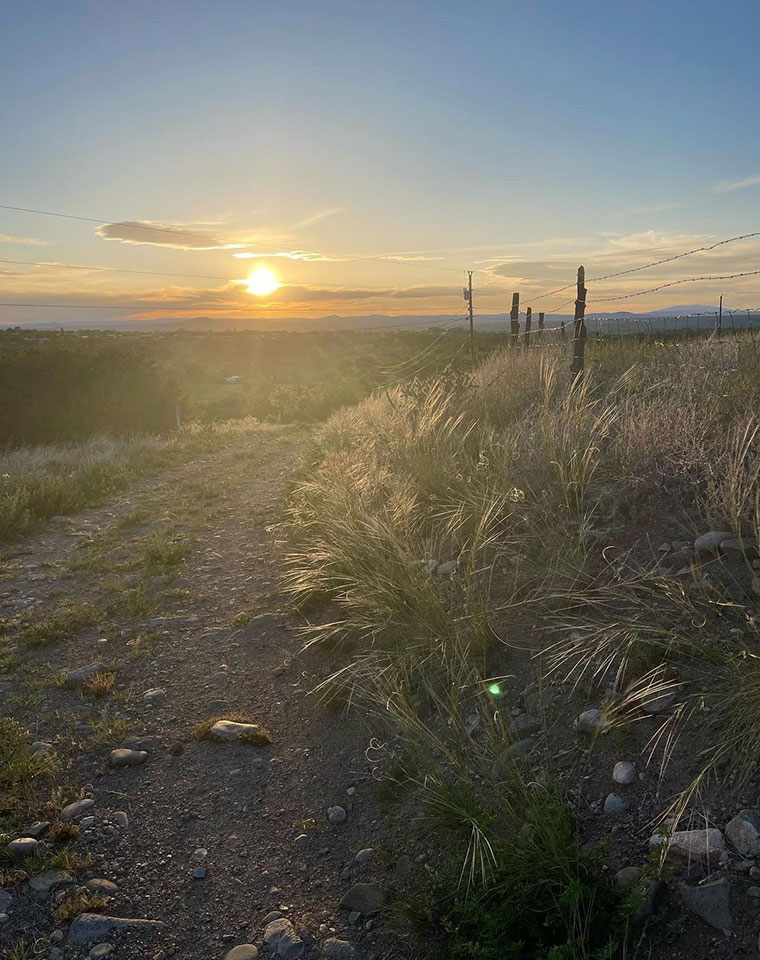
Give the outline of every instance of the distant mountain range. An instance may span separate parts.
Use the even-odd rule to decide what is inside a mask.
[[[22,323],[0,323],[0,328],[17,327],[36,330],[87,329],[125,331],[177,331],[200,332],[245,331],[309,331],[393,329],[407,326],[422,329],[441,326],[466,327],[468,323],[467,317],[454,318],[450,315],[393,315],[372,314],[359,316],[345,316],[333,315],[317,318],[265,318],[243,319],[217,317],[167,318],[148,320],[82,320],[62,322],[44,321],[33,321]],[[626,319],[646,319],[693,315],[712,315],[718,313],[715,305],[687,304],[644,313],[621,311],[610,313],[587,312],[588,318],[603,317]],[[478,329],[502,328],[509,321],[508,313],[498,314],[475,314],[475,324]],[[572,314],[545,313],[545,321],[548,327],[572,320]],[[724,315],[729,316],[731,309],[724,307]]]

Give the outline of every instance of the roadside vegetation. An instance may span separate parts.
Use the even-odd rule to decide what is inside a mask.
[[[673,702],[642,749],[662,787],[661,820],[669,813],[668,830],[697,813],[719,770],[736,786],[754,775],[760,738],[760,637],[756,620],[760,578],[756,563],[760,510],[760,344],[747,340],[589,342],[587,377],[571,384],[565,357],[546,351],[503,351],[486,360],[471,376],[454,372],[395,387],[336,414],[317,433],[312,468],[292,494],[289,519],[294,544],[287,581],[293,600],[309,620],[308,643],[329,643],[342,657],[343,667],[319,688],[323,698],[360,706],[382,732],[389,775],[423,813],[429,831],[456,853],[441,866],[446,879],[428,914],[434,916],[439,956],[563,960],[634,955],[647,927],[635,924],[644,891],[624,891],[604,877],[605,848],[586,845],[577,802],[565,795],[549,735],[538,758],[525,759],[514,745],[524,742],[520,703],[532,696],[544,726],[570,727],[567,702],[553,719],[542,693],[559,682],[600,708],[603,730],[631,730],[653,702]],[[708,530],[734,534],[732,548],[694,552],[695,537]],[[667,778],[674,757],[681,763],[677,778]],[[644,869],[659,876],[660,861]],[[329,617],[317,613],[329,601]]]

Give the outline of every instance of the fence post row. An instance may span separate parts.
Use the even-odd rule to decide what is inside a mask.
[[[571,373],[576,379],[580,379],[583,375],[585,359],[585,341],[586,337],[585,314],[586,297],[587,291],[585,285],[585,271],[582,265],[577,270],[577,294],[575,304],[573,346],[573,357],[571,367]]]
[[[525,333],[525,348],[527,349],[530,345],[530,338],[532,323],[532,308],[528,306],[526,310]]]
[[[519,292],[517,293],[513,293],[511,310],[510,314],[511,340],[511,346],[516,347],[518,343],[519,333]]]
[[[540,344],[543,336],[544,324],[544,312],[538,312],[537,331],[537,340]]]

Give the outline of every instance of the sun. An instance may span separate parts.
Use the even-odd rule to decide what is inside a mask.
[[[264,267],[258,267],[251,273],[246,281],[248,292],[257,296],[266,296],[272,293],[278,289],[280,284],[275,275],[268,269]]]

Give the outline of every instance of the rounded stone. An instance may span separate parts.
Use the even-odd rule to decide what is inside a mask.
[[[224,960],[255,960],[258,956],[258,950],[256,946],[252,944],[242,944],[234,947],[225,954]]]
[[[327,814],[329,822],[334,825],[342,823],[347,819],[347,815],[346,810],[342,807],[337,805],[328,808]]]
[[[22,859],[35,853],[40,843],[35,838],[29,837],[23,837],[14,840],[7,844],[6,849],[9,855],[15,859]]]
[[[618,761],[614,766],[612,776],[613,780],[620,785],[628,785],[634,782],[636,778],[636,773],[634,765],[628,761]]]
[[[89,952],[89,956],[90,960],[101,960],[109,955],[114,949],[112,945],[104,942],[94,945]]]

